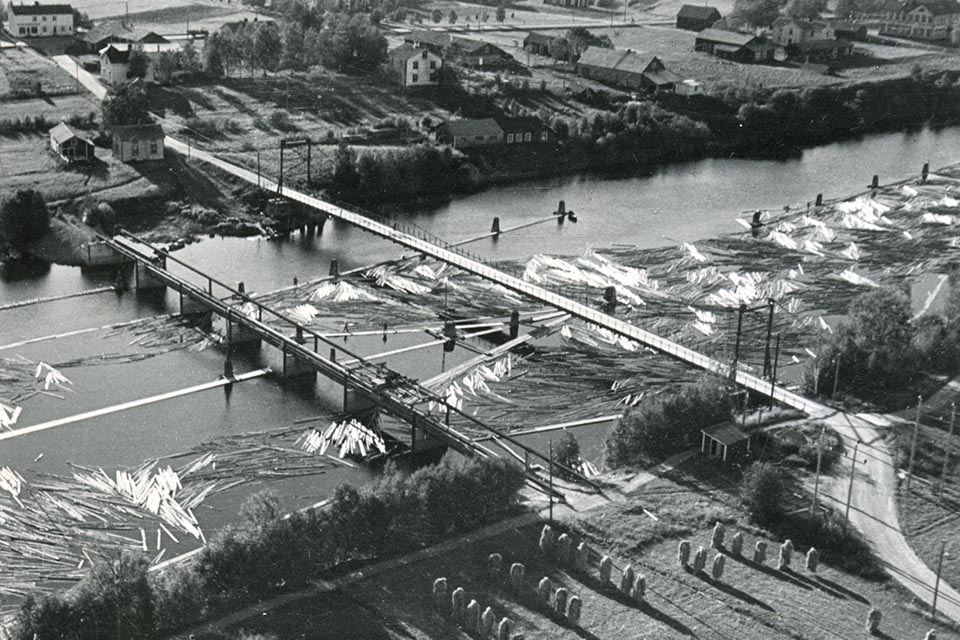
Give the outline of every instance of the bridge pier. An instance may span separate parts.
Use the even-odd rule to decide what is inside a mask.
[[[287,351],[286,347],[275,347],[271,346],[262,351],[261,357],[263,361],[274,373],[279,379],[287,381],[312,381],[316,379],[317,371],[310,363]]]
[[[342,412],[352,414],[365,412],[378,407],[378,403],[363,393],[345,386],[343,390]]]
[[[207,314],[208,316],[212,316],[212,312],[201,302],[192,298],[188,295],[184,295],[183,291],[179,291],[179,312],[181,316],[186,315]]]
[[[254,348],[259,346],[261,342],[260,336],[253,331],[225,317],[218,315],[214,315],[212,319],[212,327],[213,331],[219,333],[225,340],[228,349],[235,346],[246,345],[252,345]]]
[[[445,450],[447,447],[445,443],[435,436],[430,434],[429,431],[419,426],[414,422],[411,426],[411,443],[410,448],[413,453],[417,453],[429,451],[438,451]]]
[[[167,286],[152,275],[145,264],[138,261],[135,267],[135,286],[137,290],[161,289]],[[151,261],[153,265],[166,270],[166,258],[163,256],[156,256]]]

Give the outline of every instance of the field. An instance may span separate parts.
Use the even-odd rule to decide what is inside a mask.
[[[223,2],[217,2],[203,3],[192,0],[74,0],[71,6],[89,15],[89,17],[95,20],[107,17],[123,16],[128,9],[130,14],[176,7],[186,7],[201,4],[209,4],[233,6],[239,10],[243,4],[238,0],[231,0]]]
[[[21,188],[35,188],[42,192],[48,202],[78,197],[90,194],[100,199],[113,200],[142,195],[159,195],[160,191],[145,177],[129,165],[115,161],[109,151],[98,149],[98,157],[101,161],[90,167],[69,167],[53,154],[49,146],[49,138],[45,133],[0,137],[0,166],[3,170],[0,174],[0,191],[7,192]]]
[[[727,523],[727,541],[743,517],[723,487],[707,489],[696,471],[653,481],[631,496],[628,502],[614,502],[572,517],[560,526],[568,526],[575,543],[582,540],[593,549],[590,568],[585,574],[537,551],[540,526],[528,526],[463,547],[459,550],[370,577],[333,592],[296,602],[236,625],[231,630],[274,634],[278,639],[339,637],[391,639],[468,638],[453,623],[432,611],[431,587],[435,578],[447,577],[450,590],[461,586],[466,592],[465,602],[476,599],[482,610],[489,606],[498,618],[509,617],[515,632],[530,640],[574,639],[611,640],[649,638],[666,639],[690,637],[747,640],[806,638],[845,639],[867,637],[863,626],[871,606],[881,609],[883,616],[879,637],[898,640],[920,638],[933,625],[909,606],[907,596],[890,582],[871,582],[856,578],[822,563],[816,575],[805,570],[801,553],[795,553],[791,571],[774,570],[777,542],[746,526],[743,546],[749,556],[757,539],[766,539],[772,552],[764,565],[730,557],[719,581],[677,566],[677,539],[686,538],[696,545],[708,546],[712,522],[719,517]],[[561,586],[583,601],[581,625],[571,626],[549,611],[537,594],[538,581],[549,576],[553,590]],[[631,599],[596,578],[600,553],[610,554],[614,561],[613,580],[617,585],[627,564],[646,576],[647,594],[644,603]],[[502,553],[505,567],[516,561],[525,564],[525,576],[519,589],[487,574],[486,559],[489,553]],[[955,628],[938,628],[939,639],[960,639]],[[657,516],[657,522],[644,513],[644,508]]]
[[[188,25],[191,30],[206,30],[212,33],[219,30],[225,23],[238,22],[246,19],[250,21],[264,18],[256,13],[239,7],[205,4],[190,4],[185,6],[176,6],[139,12],[130,16],[131,20],[135,23],[138,29],[152,30],[158,33],[185,32]]]
[[[953,482],[953,490],[946,493],[942,502],[938,500],[936,485],[915,481],[912,486],[912,491],[908,493],[902,484],[898,496],[898,507],[903,530],[912,547],[930,568],[935,571],[939,560],[942,542],[946,541],[946,555],[944,556],[942,576],[954,586],[960,581],[960,545],[957,541],[957,532],[960,525],[960,493]]]
[[[49,95],[59,95],[76,92],[75,80],[58,66],[49,60],[31,51],[20,48],[1,48],[0,53],[0,100],[16,97],[18,86],[28,89],[32,94],[34,86],[39,82],[43,93]],[[8,117],[9,105],[5,103],[0,113],[0,117]]]

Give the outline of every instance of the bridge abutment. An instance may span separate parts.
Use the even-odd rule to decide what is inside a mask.
[[[161,289],[167,287],[164,283],[152,275],[145,263],[137,261],[135,268],[135,288],[139,291],[144,291],[154,289]],[[166,269],[166,258],[162,256],[157,256],[151,260],[153,265],[162,269]]]

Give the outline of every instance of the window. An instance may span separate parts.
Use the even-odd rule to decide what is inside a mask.
[[[415,70],[419,69],[419,63],[418,61],[414,61],[412,67]]]
[[[50,19],[55,22],[57,21],[57,16],[54,16]]]
[[[526,142],[530,142],[532,139],[532,135],[530,132],[526,132],[524,135],[524,141]]]
[[[46,22],[47,20],[47,16],[42,16],[42,22]]]
[[[506,142],[509,144],[514,142],[514,136],[511,132],[506,135]]]
[[[431,72],[429,76],[429,80],[432,82],[436,82],[437,80],[437,75],[435,72]]]
[[[436,69],[436,61],[430,61],[430,65],[429,67],[431,70]]]
[[[413,83],[417,83],[418,81],[418,74],[414,73],[413,75],[412,73],[412,81]]]
[[[19,34],[21,35],[25,35],[27,31],[26,28],[22,27],[19,27]]]
[[[139,156],[139,145],[138,141],[134,141],[132,144],[131,151],[132,156],[136,157]]]
[[[151,140],[150,145],[150,154],[155,156],[158,152],[158,144],[156,140]]]
[[[540,134],[540,140],[543,141],[547,141],[549,137],[549,133],[547,130],[543,130]]]

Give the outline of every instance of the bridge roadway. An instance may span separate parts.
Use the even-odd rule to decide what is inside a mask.
[[[419,229],[398,222],[380,221],[370,216],[353,212],[287,187],[283,187],[257,173],[218,158],[209,153],[189,147],[176,139],[167,137],[165,143],[169,148],[214,166],[246,181],[270,190],[338,220],[344,221],[417,252],[431,257],[565,312],[667,355],[702,369],[728,377],[731,372],[731,366],[612,316],[506,273],[455,247],[451,246]],[[834,414],[835,410],[738,368],[734,375],[736,383],[791,407],[805,412],[814,417],[823,417]]]

